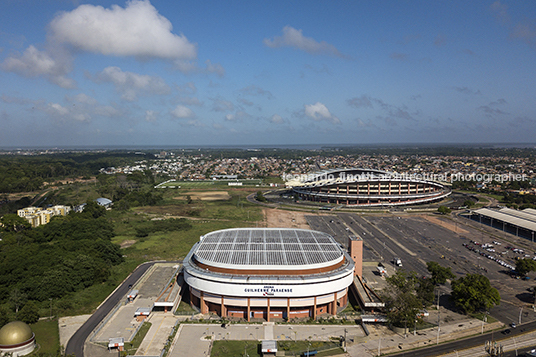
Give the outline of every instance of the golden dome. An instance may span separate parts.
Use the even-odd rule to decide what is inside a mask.
[[[30,327],[25,323],[21,321],[14,321],[3,326],[0,330],[0,346],[8,346],[22,343],[29,340],[33,337],[33,333]]]

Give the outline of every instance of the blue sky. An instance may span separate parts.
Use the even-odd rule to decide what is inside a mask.
[[[131,1],[3,0],[0,4],[0,146],[155,145],[253,145],[409,143],[480,143],[535,142],[536,118],[536,1],[177,1],[173,0]]]

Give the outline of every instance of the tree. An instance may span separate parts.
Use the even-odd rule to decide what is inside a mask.
[[[29,221],[22,217],[20,217],[16,214],[7,214],[0,218],[0,227],[6,232],[17,232],[31,228]]]
[[[438,212],[441,214],[446,215],[451,213],[451,209],[445,206],[441,206],[438,208]]]
[[[517,273],[523,276],[532,271],[536,271],[536,261],[535,261],[531,259],[521,259],[516,261],[516,265],[515,269]]]
[[[10,293],[9,297],[9,301],[12,305],[16,313],[18,313],[21,306],[24,305],[28,298],[27,294],[21,292],[18,288],[14,288]]]
[[[419,312],[423,308],[423,303],[416,293],[418,286],[418,280],[415,272],[407,273],[404,269],[399,269],[395,274],[387,278],[387,288],[383,296],[389,321],[395,326],[400,327],[406,327],[408,322],[413,322],[416,318]]]
[[[37,306],[34,302],[30,300],[23,307],[19,312],[17,315],[17,319],[24,322],[28,324],[32,324],[37,322],[39,319],[38,307]]]
[[[10,313],[6,307],[0,306],[0,328],[11,321],[10,317]]]
[[[262,192],[263,191],[257,191],[256,198],[257,201],[262,202],[266,202],[267,200],[264,196]]]
[[[429,306],[433,304],[434,300],[434,289],[435,285],[432,281],[432,279],[427,279],[424,277],[418,280],[418,287],[416,288],[416,292],[417,296],[422,302],[424,306]]]
[[[489,310],[491,307],[500,303],[500,295],[497,289],[492,288],[488,278],[479,274],[467,274],[466,276],[457,280],[453,281],[451,297],[457,307],[461,309],[466,313],[470,313],[481,310]]]
[[[427,263],[427,269],[432,275],[431,280],[434,285],[439,284],[445,284],[447,279],[454,279],[455,275],[452,272],[450,267],[443,267],[436,262],[431,261]]]
[[[463,206],[470,207],[472,207],[475,203],[471,200],[466,200],[463,202]]]

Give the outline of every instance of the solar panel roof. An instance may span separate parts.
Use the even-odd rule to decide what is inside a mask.
[[[277,228],[243,228],[215,231],[203,236],[194,254],[197,260],[206,264],[217,266],[240,268],[251,268],[255,266],[262,268],[279,268],[291,266],[328,266],[343,259],[344,253],[338,243],[329,235],[325,233],[311,230]]]

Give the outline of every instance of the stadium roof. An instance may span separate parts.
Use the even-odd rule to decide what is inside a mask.
[[[339,244],[328,234],[317,231],[298,229],[254,228],[243,228],[216,231],[203,236],[194,254],[196,259],[202,263],[212,266],[239,269],[285,269],[294,267],[307,268],[326,267],[343,260],[344,254]]]
[[[536,214],[531,212],[535,210],[528,210],[518,211],[513,209],[507,208],[503,208],[499,211],[493,210],[486,208],[482,208],[474,211],[474,213],[490,218],[496,219],[515,226],[526,229],[530,231],[536,231]]]

